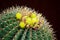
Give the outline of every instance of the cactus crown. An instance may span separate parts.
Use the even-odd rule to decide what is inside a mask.
[[[18,6],[16,7],[12,7],[6,10],[5,9],[1,15],[0,13],[0,39],[3,40],[55,40],[55,36],[54,38],[55,35],[52,33],[54,33],[52,27],[51,29],[51,25],[48,23],[50,22],[46,22],[48,21],[44,18],[46,17],[43,17],[41,13],[37,13],[37,12],[27,7],[22,7],[24,6],[20,7]]]
[[[36,12],[29,13],[25,13],[25,15],[21,14],[23,13],[17,12],[16,15],[16,19],[19,19],[20,21],[19,27],[20,26],[22,28],[38,28],[39,29],[44,23],[44,19],[41,19],[42,14],[41,16],[41,14],[37,14]],[[26,16],[26,14],[27,14],[27,15]]]

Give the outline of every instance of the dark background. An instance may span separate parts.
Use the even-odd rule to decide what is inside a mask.
[[[52,24],[53,26],[52,26],[54,29],[57,39],[58,40],[60,35],[60,31],[59,30],[60,29],[59,22],[60,21],[59,18],[60,18],[60,16],[58,11],[59,11],[59,8],[57,7],[58,6],[55,0],[0,0],[0,12],[2,12],[5,9],[9,7],[12,7],[12,4],[13,6],[19,5],[19,6],[26,6],[36,10],[36,11],[41,12],[46,17],[46,19],[48,19],[49,22],[50,22],[50,24]],[[58,11],[57,11],[58,10]]]

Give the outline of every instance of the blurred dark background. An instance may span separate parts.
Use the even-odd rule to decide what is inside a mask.
[[[59,11],[59,8],[57,7],[57,4],[55,0],[0,0],[0,12],[2,12],[5,9],[9,7],[12,7],[13,6],[19,5],[19,6],[26,6],[36,10],[36,11],[41,12],[46,17],[46,19],[48,19],[49,22],[50,22],[50,24],[52,24],[53,25],[52,28],[54,28],[55,34],[56,34],[57,40],[60,38],[59,36],[60,36],[60,32],[59,31],[60,31],[59,29],[60,29],[60,25],[59,25],[59,22],[60,20],[59,20],[60,16],[58,11]],[[58,10],[58,11],[57,11]]]

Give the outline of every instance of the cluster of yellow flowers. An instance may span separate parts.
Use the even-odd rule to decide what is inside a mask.
[[[31,13],[30,15],[26,15],[24,16],[19,12],[17,12],[16,15],[16,19],[17,19],[21,20],[19,24],[20,28],[30,27],[34,28],[35,26],[35,24],[37,28],[36,22],[37,24],[39,22],[39,18],[38,18],[36,13]],[[39,25],[38,27],[40,27]],[[41,15],[40,14],[40,16],[41,16]]]

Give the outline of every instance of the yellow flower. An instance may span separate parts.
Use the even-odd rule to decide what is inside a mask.
[[[22,14],[18,12],[17,14],[16,12],[16,17],[17,19],[21,19],[22,15]]]
[[[32,18],[36,17],[36,13],[32,13],[31,16]]]
[[[24,22],[20,22],[19,26],[22,28],[26,28],[25,27],[26,24]]]
[[[31,24],[31,18],[29,17],[26,18],[26,23],[29,24]]]
[[[32,22],[33,24],[38,22],[39,20],[38,21],[37,17],[33,18],[32,17]]]

